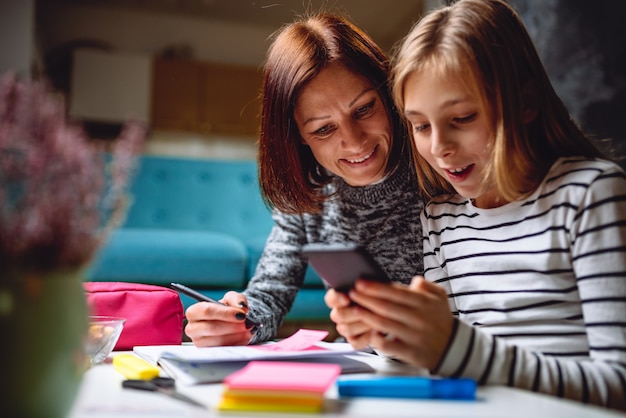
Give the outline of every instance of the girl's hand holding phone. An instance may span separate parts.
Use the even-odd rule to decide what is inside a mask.
[[[359,280],[349,294],[350,299],[358,304],[351,313],[372,330],[367,338],[368,344],[387,355],[415,366],[426,368],[432,371],[438,364],[452,334],[454,319],[449,306],[447,294],[443,287],[425,280],[420,276],[415,276],[409,286],[395,283],[391,285]]]
[[[336,325],[337,332],[347,340],[355,349],[359,350],[367,348],[370,344],[370,334],[372,330],[367,324],[360,320],[356,306],[348,296],[347,294],[331,288],[327,292],[325,296],[325,302],[329,308],[331,308],[330,318]]]

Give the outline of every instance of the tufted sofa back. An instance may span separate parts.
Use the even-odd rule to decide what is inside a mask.
[[[273,223],[270,212],[261,199],[258,183],[257,165],[255,161],[198,159],[145,155],[139,159],[139,166],[130,187],[131,200],[128,213],[123,225],[115,230],[89,267],[86,276],[87,281],[130,282],[167,286],[172,282],[179,282],[219,299],[228,290],[243,290],[254,273]],[[313,270],[309,269],[305,278],[304,288],[299,292],[289,318],[300,319],[328,320],[328,309],[324,302],[325,287]],[[188,298],[184,300],[185,307],[194,302]]]
[[[146,155],[140,158],[139,166],[130,190],[131,196],[131,205],[124,226],[132,228],[199,230],[206,230],[231,234],[245,241],[258,236],[266,237],[271,229],[272,221],[269,210],[264,204],[259,193],[257,166],[255,161],[247,161],[178,158]]]

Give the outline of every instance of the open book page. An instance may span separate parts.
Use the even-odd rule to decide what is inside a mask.
[[[242,361],[274,359],[317,357],[330,357],[355,353],[354,348],[346,343],[326,343],[320,342],[305,350],[295,351],[267,350],[258,350],[249,346],[200,347],[189,345],[137,346],[133,348],[134,353],[155,365],[162,357],[174,360],[201,363],[216,363],[232,361]]]
[[[183,385],[191,385],[207,383],[219,383],[227,376],[232,373],[241,369],[248,364],[248,361],[238,361],[214,363],[205,363],[181,362],[165,358],[163,358],[157,362],[167,374],[178,382]],[[372,373],[375,371],[373,367],[367,363],[370,357],[375,355],[364,353],[351,354],[332,356],[297,358],[283,358],[279,361],[287,362],[328,363],[340,365],[342,374],[365,373]]]
[[[155,365],[162,357],[179,361],[215,363],[217,362],[258,360],[331,356],[352,353],[356,352],[349,343],[326,343],[321,340],[327,335],[327,331],[322,331],[301,329],[289,337],[278,342],[258,345],[240,346],[198,347],[191,345],[135,346],[133,352]]]
[[[321,340],[327,335],[327,331],[322,331],[301,329],[289,337],[278,342],[249,346],[197,347],[192,344],[152,346],[136,346],[133,350],[135,354],[154,364],[158,364],[172,377],[184,384],[209,383],[222,381],[224,377],[246,365],[249,361],[258,360],[303,361],[310,362],[340,364],[343,373],[367,373],[373,370],[361,356],[369,356],[369,354],[357,353],[349,343],[329,343]]]

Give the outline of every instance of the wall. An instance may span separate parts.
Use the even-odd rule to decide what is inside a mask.
[[[614,157],[626,168],[626,95],[626,26],[623,21],[626,14],[626,2],[611,0],[511,0],[520,13],[535,43],[556,91],[569,109],[572,116],[586,132],[598,139],[601,146],[608,146]],[[610,138],[612,142],[607,142],[605,138]]]
[[[97,39],[110,44],[113,48],[136,53],[155,54],[172,45],[185,45],[190,48],[194,57],[201,60],[257,66],[261,64],[268,45],[267,38],[273,30],[203,19],[156,13],[140,12],[130,9],[109,9],[81,3],[62,3],[39,1],[38,6],[39,23],[43,31],[42,41],[44,50],[49,50],[66,42],[77,39]]]
[[[0,0],[0,74],[10,70],[15,72],[19,75],[25,77],[31,77],[31,65],[35,56],[34,51],[34,0]]]
[[[92,5],[60,3],[51,4],[40,0],[37,12],[44,54],[79,40],[86,44],[95,43],[115,50],[151,56],[172,47],[190,51],[193,57],[199,60],[256,66],[260,66],[269,43],[267,39],[273,30],[215,21],[122,9],[108,9]],[[186,156],[245,159],[256,159],[256,137],[206,136],[184,133],[153,131],[147,144],[146,153],[169,154]]]
[[[186,157],[214,158],[223,159],[256,159],[257,151],[256,138],[228,136],[230,137],[208,137],[186,133],[168,132],[154,132],[151,136],[144,151],[148,154],[174,155]]]
[[[626,2],[613,0],[510,0],[519,10],[534,39],[556,89],[577,121],[588,131],[599,137],[615,138],[616,154],[626,155],[626,125],[622,122],[626,115],[626,25],[621,21],[626,14]],[[68,4],[40,0],[38,4],[42,47],[46,51],[74,39],[86,38],[103,40],[113,48],[138,53],[155,54],[170,46],[187,45],[196,58],[210,61],[260,65],[272,30],[203,19],[105,9],[80,3]],[[148,152],[179,152],[185,154],[216,155],[231,155],[249,158],[255,155],[255,138],[209,138],[184,134],[176,135],[154,132]],[[0,54],[0,69],[6,56],[11,56],[15,66],[26,69],[28,60],[22,57],[31,49],[30,32],[15,22],[25,22],[33,0],[1,0],[0,5],[0,51],[10,50],[12,54]],[[428,10],[446,2],[445,0],[425,0],[423,10]]]

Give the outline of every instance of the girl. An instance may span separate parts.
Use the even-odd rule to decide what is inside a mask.
[[[421,191],[431,199],[423,212],[425,280],[416,276],[408,287],[359,281],[350,296],[359,306],[339,304],[333,291],[326,296],[338,329],[354,346],[372,345],[390,355],[440,375],[472,377],[482,384],[501,384],[626,410],[626,175],[617,165],[606,160],[575,124],[554,91],[531,40],[516,12],[502,0],[462,0],[427,16],[407,35],[396,56],[393,93],[409,124]]]

